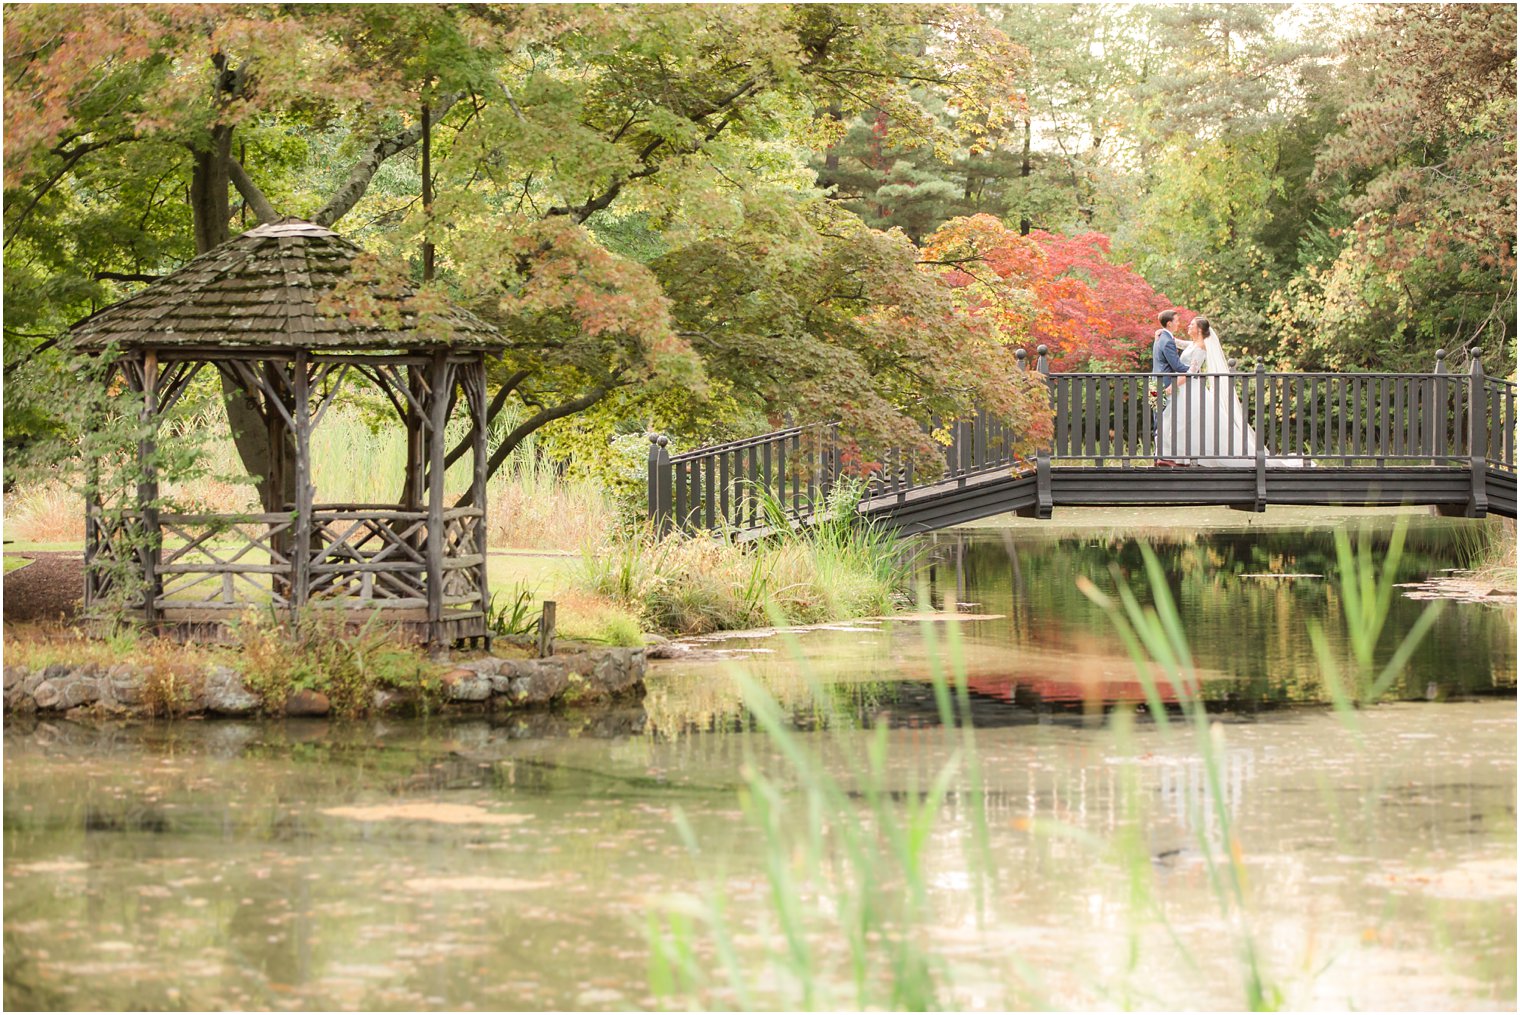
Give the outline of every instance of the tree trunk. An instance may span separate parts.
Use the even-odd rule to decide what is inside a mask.
[[[1031,156],[1032,132],[1032,124],[1030,119],[1026,117],[1023,124],[1024,128],[1024,136],[1020,176],[1021,180],[1027,180],[1031,174],[1032,169]],[[1025,237],[1030,233],[1032,225],[1031,220],[1026,210],[1020,217],[1020,234]],[[1026,186],[1024,197],[1027,203],[1028,197]]]
[[[249,476],[258,477],[257,489],[264,512],[281,512],[294,498],[294,470],[280,467],[281,461],[270,453],[277,443],[281,446],[285,463],[294,460],[294,437],[282,429],[278,436],[271,429],[271,419],[278,421],[278,414],[265,412],[257,396],[223,372],[221,376],[223,399],[236,450]],[[220,124],[212,129],[210,147],[194,153],[191,187],[191,199],[197,255],[206,253],[230,239],[230,202],[232,127]]]
[[[197,254],[202,254],[226,242],[229,237],[230,207],[229,192],[232,127],[219,125],[212,129],[210,147],[195,152],[191,186],[191,198]]]

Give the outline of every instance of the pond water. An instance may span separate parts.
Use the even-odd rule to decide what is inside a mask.
[[[691,931],[691,990],[667,1003],[793,1005],[802,986],[760,958],[786,952],[767,874],[793,867],[808,829],[823,821],[829,842],[850,820],[807,808],[784,748],[807,751],[838,784],[880,841],[955,757],[945,808],[924,837],[922,882],[871,886],[885,900],[923,893],[916,917],[895,909],[870,938],[864,995],[887,1005],[894,940],[932,958],[937,1004],[967,1007],[1240,1008],[1252,960],[1271,995],[1296,1008],[1514,1009],[1516,997],[1516,736],[1514,607],[1450,605],[1389,704],[1361,711],[1351,726],[1320,704],[1306,621],[1334,619],[1333,591],[1322,576],[1334,558],[1328,531],[1207,533],[1157,539],[1211,703],[1216,783],[1189,734],[1112,707],[1137,695],[1122,647],[1073,583],[1078,574],[1111,586],[1115,560],[1144,600],[1139,551],[1123,536],[968,529],[937,538],[926,569],[936,600],[964,603],[958,622],[975,742],[942,726],[929,676],[945,653],[946,620],[856,623],[701,643],[720,656],[659,664],[644,703],[602,713],[356,724],[215,722],[84,724],[16,719],[5,724],[5,1004],[11,1008],[629,1008],[661,1004],[649,987],[651,921],[724,902],[726,932]],[[851,872],[826,866],[800,897],[820,1006],[856,1007],[859,998],[835,915],[851,898]],[[1454,566],[1458,549],[1449,525],[1413,531],[1403,577],[1419,580]],[[734,669],[743,666],[778,700],[795,733],[781,746],[741,707]],[[773,825],[763,823],[745,786],[785,786]],[[1213,879],[1233,849],[1242,875],[1239,905]],[[1399,602],[1390,627],[1406,627],[1424,604]],[[861,770],[879,723],[884,729],[878,767]],[[745,971],[738,988],[722,970],[730,951]]]

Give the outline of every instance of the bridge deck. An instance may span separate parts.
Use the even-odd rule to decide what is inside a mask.
[[[1248,511],[1258,510],[1255,469],[1190,467],[1182,477],[1170,474],[1175,470],[1066,466],[1049,469],[1048,498],[1042,499],[1036,470],[987,474],[918,487],[904,494],[869,497],[861,502],[860,514],[908,533],[931,531],[1005,513],[1047,518],[1059,507],[1224,505]],[[1472,493],[1472,474],[1468,468],[1312,468],[1276,467],[1265,470],[1266,500],[1262,505],[1391,506],[1422,503],[1459,516],[1468,512]],[[1488,512],[1515,517],[1516,476],[1491,469],[1485,477]]]

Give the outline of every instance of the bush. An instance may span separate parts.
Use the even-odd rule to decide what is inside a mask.
[[[778,535],[746,545],[704,534],[655,537],[646,527],[615,538],[612,545],[585,551],[581,579],[590,590],[630,607],[648,629],[683,635],[759,627],[769,623],[772,611],[790,623],[813,623],[892,612],[905,599],[910,553],[906,543],[892,532],[862,521],[854,512],[859,490],[850,485],[839,489],[818,524],[794,530],[775,525]]]
[[[350,628],[348,611],[312,606],[293,619],[282,611],[247,617],[236,626],[240,670],[249,689],[261,697],[265,711],[280,714],[291,695],[300,690],[312,690],[326,695],[335,714],[352,717],[368,713],[376,689],[388,688],[414,694],[424,711],[437,702],[442,692],[438,667],[428,661],[419,647],[400,641],[392,629],[379,623],[376,614],[357,629]]]

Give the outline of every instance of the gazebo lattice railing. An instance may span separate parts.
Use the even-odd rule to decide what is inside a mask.
[[[487,639],[486,513],[487,421],[485,354],[500,347],[490,327],[457,309],[449,309],[448,343],[420,336],[404,313],[402,326],[366,331],[339,315],[315,310],[315,303],[346,269],[356,247],[307,222],[257,228],[75,328],[77,344],[121,342],[105,383],[120,379],[141,401],[136,495],[109,504],[97,488],[86,507],[86,605],[113,600],[154,628],[191,638],[216,638],[249,607],[284,609],[339,608],[380,616],[404,631],[435,644]],[[220,373],[224,390],[245,398],[266,430],[270,469],[263,479],[265,510],[244,513],[162,512],[156,463],[159,428],[194,378],[208,366]],[[319,503],[312,470],[312,434],[344,391],[361,382],[382,394],[407,430],[407,464],[400,497],[394,504]],[[334,248],[350,257],[303,258],[328,270],[295,277],[284,271],[276,281],[287,304],[297,295],[301,305],[265,325],[264,343],[237,326],[249,308],[267,305],[259,286],[236,287],[237,302],[222,303],[223,319],[201,307],[200,333],[157,316],[125,313],[136,303],[187,313],[171,282],[189,274],[193,294],[228,289],[229,277],[269,281],[258,265],[261,249],[275,244],[285,268],[291,267],[293,239],[328,256]],[[443,481],[451,458],[445,433],[462,404],[473,466],[467,491],[450,504]],[[233,247],[235,271],[206,271],[205,261],[225,255]],[[148,320],[123,343],[115,319]],[[205,343],[205,330],[220,330],[226,344]],[[390,294],[402,307],[407,293]]]

